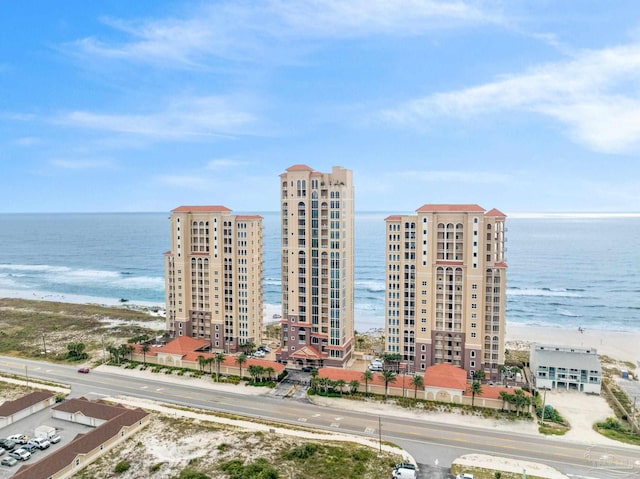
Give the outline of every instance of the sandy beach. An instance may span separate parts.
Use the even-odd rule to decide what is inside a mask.
[[[505,340],[507,349],[527,349],[531,343],[539,343],[553,345],[562,345],[586,348],[596,348],[598,355],[605,355],[617,360],[631,362],[637,366],[640,359],[640,332],[611,331],[583,329],[581,333],[578,329],[569,329],[558,327],[549,327],[531,326],[511,323],[507,323],[506,335]]]

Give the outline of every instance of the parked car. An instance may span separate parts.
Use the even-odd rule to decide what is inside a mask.
[[[392,472],[392,479],[417,479],[417,472],[414,465],[408,465],[411,467],[407,467],[407,464],[403,464],[399,465],[396,465]]]
[[[254,357],[261,358],[265,357],[266,353],[262,350],[259,350],[254,353]]]
[[[456,479],[474,479],[474,478],[473,474],[469,473],[461,473],[456,476]]]
[[[59,434],[55,434],[51,436],[48,439],[50,443],[55,444],[59,443],[61,440],[61,438]]]
[[[26,450],[22,448],[19,448],[9,453],[10,456],[18,460],[24,461],[28,460],[31,456],[31,453]]]
[[[15,442],[9,439],[0,439],[0,447],[9,451],[13,450],[15,447]]]
[[[7,439],[14,441],[17,444],[26,444],[30,438],[26,435],[22,434],[16,434],[9,436]]]
[[[4,455],[6,452],[6,450],[2,448],[0,448],[0,456]]]
[[[82,367],[78,369],[78,372],[81,373],[89,373],[90,369],[87,367]]]
[[[43,450],[44,449],[49,448],[51,443],[47,439],[41,438],[34,438],[30,440],[27,443],[33,445],[39,449]]]
[[[1,465],[6,466],[13,466],[18,462],[15,458],[11,457],[4,457],[0,462]]]
[[[30,444],[28,443],[21,446],[21,449],[27,450],[28,452],[32,453],[32,454],[38,450],[38,447],[33,444]]]

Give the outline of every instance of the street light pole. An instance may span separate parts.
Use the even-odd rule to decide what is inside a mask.
[[[101,335],[102,347],[103,356],[102,359],[102,363],[104,364],[106,360],[106,356],[104,338],[104,334]]]
[[[45,338],[45,333],[43,332],[42,331],[43,348],[45,357],[47,354],[47,352]]]
[[[29,388],[29,384],[28,371],[28,367],[25,363],[25,371],[26,383],[26,387]]]
[[[382,439],[381,422],[381,418],[379,415],[379,453],[382,454]]]

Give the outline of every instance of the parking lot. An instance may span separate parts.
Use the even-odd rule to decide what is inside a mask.
[[[34,437],[34,431],[39,426],[45,425],[54,427],[61,438],[60,442],[52,445],[47,449],[34,451],[31,458],[24,462],[20,461],[12,467],[4,466],[0,466],[0,479],[5,479],[9,478],[24,464],[30,464],[37,461],[67,444],[79,433],[85,432],[91,429],[90,427],[57,419],[52,418],[50,408],[49,408],[33,414],[4,428],[0,428],[0,438],[4,438],[16,434],[24,434],[30,437]],[[0,457],[2,458],[7,457],[8,451]],[[16,450],[19,446],[20,445],[16,445]]]

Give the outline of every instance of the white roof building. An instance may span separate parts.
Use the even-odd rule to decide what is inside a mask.
[[[602,377],[602,369],[595,348],[581,348],[566,346],[532,344],[530,366],[534,386],[540,389],[565,389],[596,394],[600,394]]]

